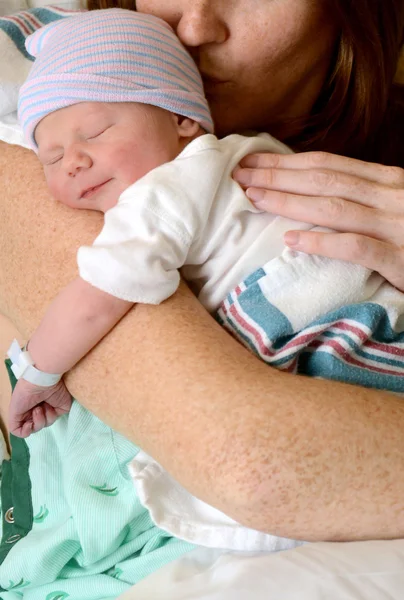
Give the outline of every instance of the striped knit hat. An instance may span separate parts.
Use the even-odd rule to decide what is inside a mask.
[[[27,79],[20,91],[18,113],[26,139],[33,149],[37,149],[34,135],[36,126],[47,115],[61,108],[82,102],[137,102],[153,105],[197,121],[208,132],[213,132],[213,124],[207,102],[204,96],[202,80],[194,62],[168,24],[158,18],[128,10],[114,8],[81,13],[50,24],[38,30],[26,39],[26,48],[36,59]]]

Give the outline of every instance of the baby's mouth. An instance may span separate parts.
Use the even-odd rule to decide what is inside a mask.
[[[112,179],[109,179],[104,182],[93,187],[89,188],[84,191],[80,197],[80,199],[86,199],[93,195],[95,193],[102,187]]]

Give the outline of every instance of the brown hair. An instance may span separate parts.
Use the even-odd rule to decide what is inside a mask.
[[[316,104],[312,115],[306,123],[303,132],[296,144],[301,149],[321,149],[373,161],[404,166],[404,86],[394,82],[400,51],[404,42],[404,0],[325,0],[328,10],[340,27],[340,34],[333,63],[328,82]]]
[[[298,136],[284,141],[299,150],[323,150],[386,164],[404,166],[404,86],[394,82],[400,50],[404,41],[404,0],[324,0],[327,10],[339,25],[340,35],[336,45],[335,56],[327,82],[310,116],[300,123]],[[90,10],[100,8],[118,7],[136,10],[136,0],[87,0],[87,6]]]

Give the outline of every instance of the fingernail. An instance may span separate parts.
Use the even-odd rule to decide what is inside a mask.
[[[300,241],[300,235],[298,232],[294,231],[289,231],[284,234],[284,241],[286,245],[291,246],[298,246]]]
[[[248,179],[246,170],[243,169],[239,167],[236,167],[233,171],[232,175],[233,179],[240,183],[246,183]]]
[[[249,167],[253,168],[258,166],[259,162],[257,156],[253,155],[246,155],[240,162],[240,166],[245,167]]]
[[[259,188],[249,188],[245,191],[247,196],[254,204],[258,204],[264,199],[265,195],[265,191]]]

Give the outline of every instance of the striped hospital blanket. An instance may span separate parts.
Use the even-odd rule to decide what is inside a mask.
[[[285,371],[358,384],[368,387],[389,390],[400,394],[404,393],[404,294],[395,289],[378,274],[356,265],[285,250],[280,257],[269,262],[234,289],[223,302],[218,313],[218,321],[240,341],[271,366]]]

